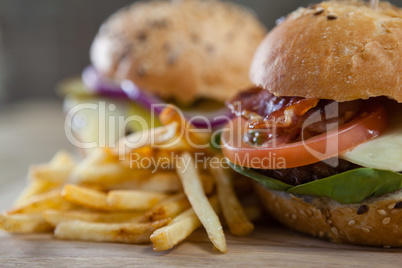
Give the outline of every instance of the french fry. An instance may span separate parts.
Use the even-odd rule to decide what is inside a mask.
[[[153,250],[157,251],[161,251],[170,249],[182,241],[186,238],[195,230],[202,226],[200,221],[192,208],[190,208],[175,218],[171,223],[173,225],[169,225],[156,230],[150,237],[150,239],[153,244]]]
[[[176,192],[182,189],[180,180],[176,172],[170,171],[160,171],[148,177],[147,176],[140,178],[136,179],[132,179],[128,181],[112,185],[106,188],[108,190],[121,190],[125,189],[130,190],[139,190],[159,192],[163,193],[167,193]]]
[[[31,167],[29,173],[29,178],[32,180],[39,181],[56,184],[56,185],[60,185],[65,182],[66,182],[71,172],[76,165],[74,158],[66,152],[60,150],[53,158],[49,163],[40,165],[36,165]]]
[[[183,153],[176,163],[176,168],[179,176],[182,182],[183,188],[186,195],[194,210],[202,224],[205,228],[211,241],[218,250],[226,253],[227,249],[226,241],[222,226],[217,215],[208,201],[203,189],[199,176],[195,167],[193,159],[189,153]]]
[[[17,207],[21,206],[27,200],[32,197],[41,194],[45,193],[58,187],[59,187],[59,184],[56,184],[47,182],[39,181],[32,181],[26,187],[14,202],[14,206]]]
[[[106,213],[90,211],[74,210],[69,211],[51,210],[47,210],[42,213],[43,217],[51,226],[55,227],[61,222],[77,220],[89,222],[108,223],[123,223],[121,222],[130,223],[139,222],[143,217],[143,213],[133,212],[110,212]]]
[[[81,166],[73,171],[72,175],[69,181],[70,183],[79,184],[91,184],[106,185],[110,185],[128,180],[131,174],[130,170],[126,169],[115,163],[104,163],[99,165],[87,166]]]
[[[202,145],[209,144],[211,132],[203,130],[197,128],[186,120],[184,116],[177,107],[170,105],[160,112],[159,118],[162,124],[166,125],[174,123],[174,122],[178,124],[177,130],[179,135],[184,135],[187,139],[181,139],[181,141],[192,144]]]
[[[110,163],[112,164],[106,164],[99,167],[92,167],[84,171],[83,175],[77,184],[96,185],[105,188],[107,188],[118,183],[123,183],[128,181],[143,180],[148,177],[152,176],[151,170],[145,169],[132,169],[123,168],[116,164]]]
[[[148,129],[141,132],[137,132],[120,139],[117,149],[113,150],[114,155],[125,155],[133,152],[137,149],[143,147],[150,146],[157,147],[158,145],[162,145],[166,143],[173,138],[176,134],[178,125],[177,122],[172,122],[164,126],[152,129]]]
[[[41,214],[35,213],[37,214],[18,214],[12,215],[4,214],[0,214],[0,228],[10,233],[19,233],[21,234],[30,233],[47,232],[52,230],[52,227],[48,224],[46,222],[43,218]]]
[[[143,221],[147,222],[151,221],[155,221],[167,218],[173,218],[178,215],[185,210],[191,207],[191,205],[188,200],[184,193],[179,193],[166,199],[145,213]]]
[[[97,185],[106,188],[119,183],[122,183],[133,180],[142,180],[152,175],[152,171],[149,169],[143,169],[131,168],[130,165],[123,161],[119,161],[117,157],[111,155],[110,150],[104,149],[98,149],[81,162],[77,166],[73,171],[68,182],[75,184]]]
[[[140,190],[167,193],[177,192],[182,190],[182,185],[178,176],[176,172],[170,171],[159,171],[154,174],[149,176],[144,175],[144,176],[136,178],[120,183],[108,186],[103,185],[101,186],[107,190]],[[213,178],[208,174],[199,174],[203,185],[204,190],[207,195],[212,193],[215,189],[215,182]]]
[[[117,190],[115,191],[110,191],[107,195],[107,202],[110,207],[119,210],[136,210],[138,211],[147,210],[151,208],[157,204],[162,200],[169,196],[166,194],[155,192],[151,192],[132,190]]]
[[[29,175],[30,179],[47,183],[52,183],[56,185],[60,185],[65,182],[67,181],[68,177],[71,172],[72,169],[64,168],[49,168],[49,167],[45,165],[42,165],[38,166],[32,166],[30,170]]]
[[[244,206],[243,208],[246,215],[249,220],[253,222],[261,218],[262,214],[261,208],[258,206]],[[222,218],[221,219],[222,224],[224,227],[228,227],[228,225],[224,217]]]
[[[62,198],[60,193],[60,189],[55,189],[55,190],[34,196],[27,199],[18,206],[11,209],[6,213],[11,214],[34,213],[42,212],[44,210],[53,208],[58,209],[66,209],[71,208],[72,205],[67,202]]]
[[[124,223],[118,224],[96,223],[91,223],[83,221],[68,221],[59,223],[55,230],[55,237],[60,239],[77,240],[89,241],[108,242],[137,243],[145,243],[150,241],[150,235],[157,229],[167,225],[170,221],[170,219],[164,219],[156,222],[144,223]]]
[[[131,153],[126,155],[123,159],[119,159],[119,162],[123,168],[124,167],[128,168],[132,170],[137,169],[141,169],[141,160],[145,158],[152,159],[151,165],[146,168],[155,170],[158,168],[162,168],[159,170],[173,170],[174,166],[174,162],[175,152],[169,149],[164,149],[152,147],[143,147]]]
[[[246,215],[242,206],[236,196],[234,192],[233,185],[231,178],[220,166],[215,168],[210,168],[211,172],[215,178],[217,185],[218,198],[222,208],[223,215],[227,223],[231,233],[238,236],[244,236],[249,234],[254,230],[254,226],[249,220]]]
[[[15,207],[21,205],[25,200],[33,196],[44,193],[59,187],[66,181],[69,175],[76,164],[74,159],[71,155],[63,151],[59,151],[52,159],[52,160],[45,164],[37,165],[30,167],[28,178],[30,182],[26,188],[22,192],[19,196],[14,203]]]
[[[195,148],[192,148],[190,144],[184,139],[179,137],[177,137],[171,141],[170,142],[163,145],[160,145],[159,148],[164,149],[169,152],[176,152],[187,151],[191,151]]]
[[[193,231],[197,229],[202,225],[196,214],[192,208],[189,208],[171,221],[168,225],[157,230],[152,234],[150,238],[153,245],[153,249],[156,251],[160,251],[167,250],[172,248],[179,243],[189,236]],[[209,201],[212,207],[217,211],[219,207],[217,197],[215,196],[211,198],[210,197]]]
[[[84,207],[93,209],[102,210],[112,210],[107,202],[107,194],[99,191],[84,187],[72,184],[68,184],[63,187],[61,194],[64,199],[74,204],[80,205]]]
[[[95,184],[99,182],[106,183],[110,182],[115,183],[120,181],[120,178],[124,178],[127,173],[125,169],[118,165],[118,163],[114,157],[108,149],[96,149],[75,167],[71,174],[69,181],[70,183],[81,184]]]

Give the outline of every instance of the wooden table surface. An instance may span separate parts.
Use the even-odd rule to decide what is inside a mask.
[[[172,267],[182,266],[193,267],[205,266],[236,267],[270,266],[277,267],[287,266],[300,267],[402,267],[402,249],[398,248],[387,249],[334,244],[289,231],[275,223],[268,222],[257,225],[255,232],[250,236],[241,238],[227,235],[228,254],[214,252],[204,230],[200,229],[182,244],[167,252],[153,252],[150,245],[129,245],[121,244],[60,241],[53,239],[50,234],[16,235],[12,236],[0,231],[0,267],[20,266],[25,267],[62,267],[93,266],[106,267],[139,266],[151,267],[155,266]],[[0,108],[0,210],[4,210],[11,205],[12,201],[25,184],[24,177],[29,164],[47,161],[59,149],[74,150],[65,137],[63,127],[64,119],[60,104],[52,102],[28,102]]]

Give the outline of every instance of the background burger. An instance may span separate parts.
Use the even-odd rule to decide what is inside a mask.
[[[292,229],[337,242],[379,246],[402,246],[402,240],[402,128],[402,89],[401,84],[402,66],[402,10],[382,1],[377,10],[371,9],[367,3],[360,1],[321,2],[308,8],[300,8],[291,14],[268,34],[257,50],[250,71],[251,80],[259,87],[241,93],[228,103],[236,117],[222,135],[223,152],[235,170],[259,182],[257,190],[267,210],[278,220]]]
[[[106,117],[123,115],[127,117],[133,115],[138,115],[145,119],[149,125],[158,126],[157,116],[151,118],[151,105],[156,104],[174,103],[180,107],[189,118],[193,115],[205,115],[208,120],[196,120],[192,123],[198,127],[207,127],[210,123],[214,128],[226,121],[213,119],[218,115],[228,115],[228,111],[223,103],[228,97],[232,97],[241,89],[250,86],[248,71],[254,51],[263,38],[266,32],[264,27],[250,11],[240,6],[227,2],[215,1],[183,0],[181,1],[153,1],[136,3],[115,13],[102,25],[92,45],[90,54],[93,65],[85,69],[81,79],[63,83],[62,90],[66,97],[65,108],[67,112],[77,104],[84,103],[98,104],[104,101]],[[72,127],[80,140],[84,142],[103,141],[109,142],[108,131],[99,132],[99,111],[92,109],[79,110],[72,122]],[[113,142],[128,132],[139,131],[144,127],[132,121],[125,130],[123,125],[112,127],[106,120],[104,127],[116,137]],[[156,115],[163,108],[155,109]]]

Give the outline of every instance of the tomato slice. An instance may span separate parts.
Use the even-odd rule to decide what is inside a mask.
[[[240,117],[234,119],[226,125],[222,131],[221,142],[223,154],[233,163],[245,167],[261,169],[278,169],[298,167],[326,160],[348,151],[359,145],[380,135],[387,128],[387,116],[384,108],[382,104],[378,102],[367,102],[361,112],[353,119],[349,122],[343,125],[338,129],[315,136],[306,140],[275,146],[256,146],[246,143],[243,138],[246,133],[248,122]]]

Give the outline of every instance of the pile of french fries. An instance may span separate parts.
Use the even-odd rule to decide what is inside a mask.
[[[138,243],[152,243],[154,250],[161,251],[170,249],[185,239],[195,230],[203,226],[214,247],[221,252],[227,252],[227,246],[222,224],[226,225],[232,234],[240,236],[246,235],[253,231],[254,227],[251,221],[259,217],[260,213],[258,206],[243,207],[235,193],[231,171],[218,167],[199,168],[194,160],[194,154],[200,152],[206,155],[218,155],[211,149],[194,149],[189,143],[206,143],[211,135],[193,132],[193,126],[179,116],[176,110],[168,107],[160,115],[162,127],[130,135],[121,140],[117,148],[100,148],[77,163],[73,156],[65,152],[58,152],[49,163],[31,166],[28,174],[29,184],[20,195],[12,208],[0,215],[0,228],[10,233],[23,233],[54,232],[54,236],[59,239],[107,242]],[[170,155],[172,168],[149,167],[145,169],[130,166],[129,156],[133,153],[142,157],[158,158]],[[183,129],[187,132],[186,139],[181,139],[173,145],[168,143]],[[142,137],[142,142],[133,142],[127,147],[128,141]]]

